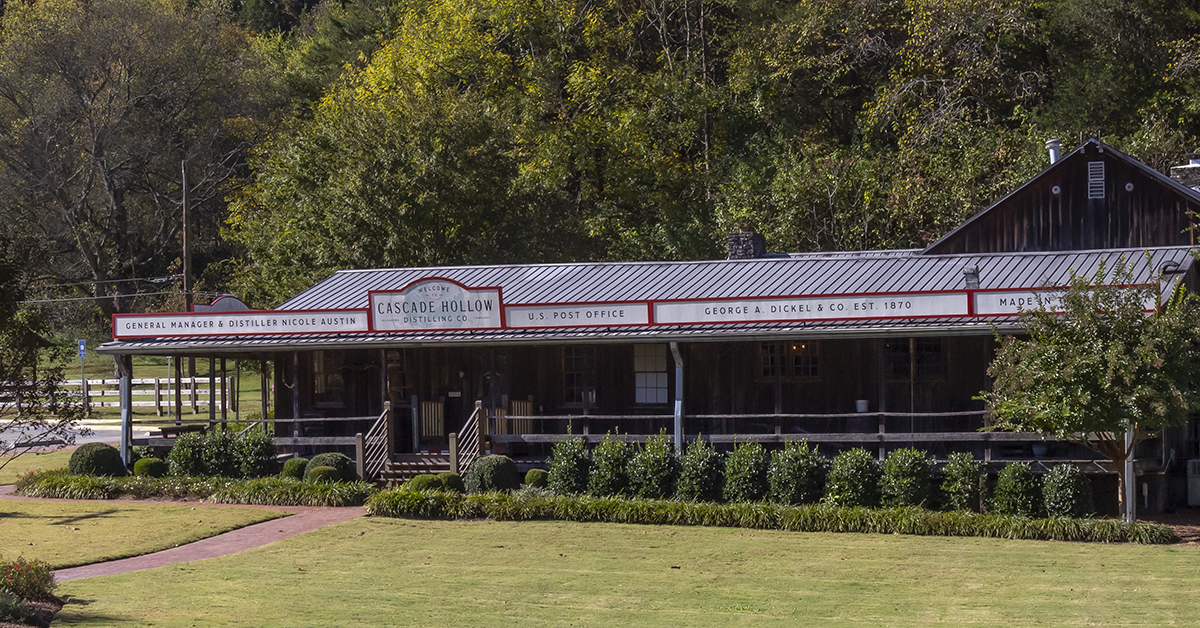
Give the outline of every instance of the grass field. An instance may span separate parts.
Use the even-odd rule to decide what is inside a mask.
[[[35,453],[25,453],[7,462],[0,472],[0,485],[14,484],[19,475],[31,471],[56,469],[66,467],[73,451],[70,449],[41,454]],[[4,462],[6,458],[0,458],[0,462]]]
[[[1115,546],[957,538],[787,533],[730,529],[540,522],[453,522],[359,519],[237,555],[125,575],[72,581],[59,588],[70,599],[54,626],[672,626],[1023,626],[1042,625],[1137,626],[1200,625],[1200,604],[1193,595],[1200,587],[1200,548]]]
[[[149,503],[143,504],[88,502],[40,502],[0,500],[0,557],[11,559],[21,557],[44,560],[56,568],[68,567],[145,554],[192,542],[251,524],[284,516],[283,512],[258,509],[205,506],[188,503]]]

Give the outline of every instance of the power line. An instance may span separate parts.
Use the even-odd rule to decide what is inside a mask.
[[[73,283],[45,284],[48,287],[64,287],[83,286],[99,284],[111,284],[131,282],[146,281],[160,283],[181,277],[182,275],[177,274],[159,277],[137,278],[124,279],[96,280]]]
[[[52,303],[110,299],[149,296],[181,294],[177,291],[163,291],[159,292],[152,292],[136,293],[125,295],[118,295],[98,296],[52,299],[28,300],[18,302],[24,304]],[[224,296],[227,293],[207,292],[195,292],[194,295],[210,297]]]

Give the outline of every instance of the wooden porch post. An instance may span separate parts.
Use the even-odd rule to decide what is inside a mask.
[[[669,346],[675,363],[675,390],[674,413],[674,434],[676,451],[677,455],[682,455],[684,442],[683,411],[684,388],[683,381],[684,374],[683,367],[683,362],[677,342],[671,342]]]
[[[121,430],[120,451],[122,460],[127,468],[131,461],[132,433],[132,373],[133,369],[131,356],[127,354],[120,354],[115,357],[120,379],[119,399],[121,419]]]
[[[181,356],[177,356],[174,361],[175,371],[174,375],[175,397],[175,412],[176,426],[180,426],[182,417],[182,380],[183,362]]]

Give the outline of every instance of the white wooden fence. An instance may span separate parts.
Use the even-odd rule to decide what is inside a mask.
[[[185,377],[181,379],[182,390],[176,390],[175,378],[132,378],[132,406],[155,407],[157,416],[173,413],[177,397],[182,402],[182,406],[190,409],[192,414],[197,414],[201,406],[207,407],[215,397],[218,410],[237,411],[237,398],[232,393],[233,377],[215,378],[215,390],[209,388],[210,381],[208,377]],[[80,393],[80,389],[89,408],[100,407],[119,407],[120,379],[88,379],[84,380],[66,380],[62,383],[64,388]]]

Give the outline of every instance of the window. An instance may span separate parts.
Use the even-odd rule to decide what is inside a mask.
[[[885,366],[888,380],[907,380],[912,378],[914,368],[916,381],[942,378],[942,352],[940,339],[919,338],[887,341],[885,348]]]
[[[322,351],[313,352],[314,396],[314,405],[318,408],[343,407],[343,399],[344,381],[342,376],[340,355],[334,352]]]
[[[774,378],[777,374],[788,378],[809,379],[820,378],[819,344],[817,341],[793,341],[784,343],[760,343],[760,378]]]
[[[819,343],[815,341],[805,341],[803,342],[793,342],[790,347],[792,367],[792,375],[798,378],[819,378]]]
[[[668,380],[667,347],[659,344],[651,345],[639,345],[634,345],[635,399],[635,403],[642,404],[663,404],[668,403]]]
[[[595,379],[595,359],[593,350],[588,347],[571,347],[564,347],[563,360],[564,384],[564,403],[569,405],[586,406],[594,405],[596,399],[594,383]]]
[[[781,373],[782,361],[780,354],[780,347],[775,343],[761,343],[760,351],[761,377],[773,377]]]

